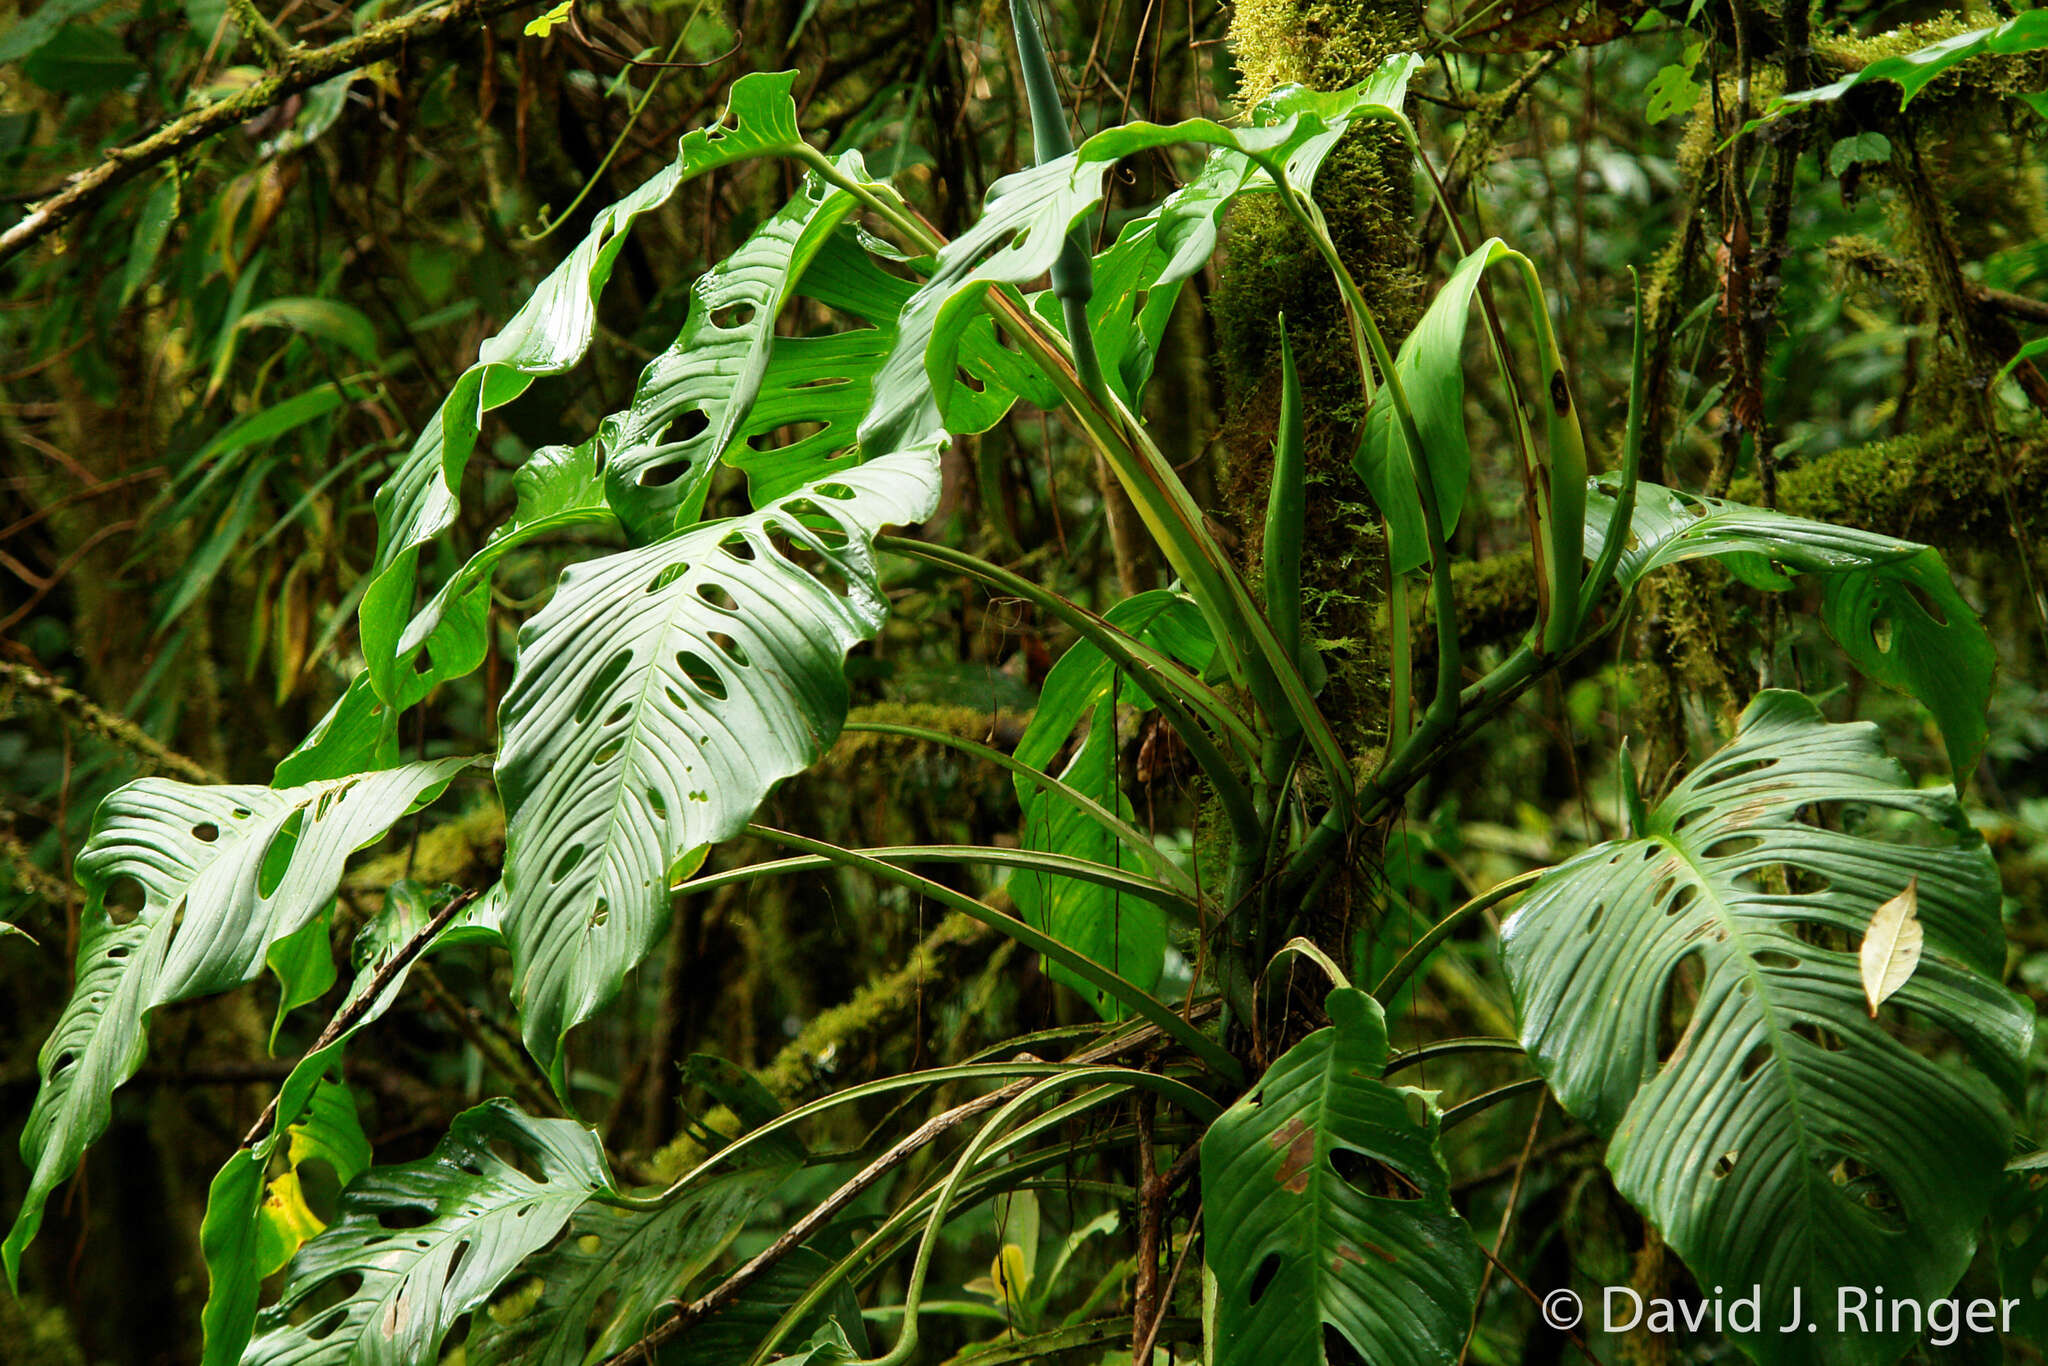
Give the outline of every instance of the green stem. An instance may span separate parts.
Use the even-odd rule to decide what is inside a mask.
[[[1646,399],[1646,336],[1643,290],[1639,276],[1631,266],[1635,311],[1630,389],[1623,452],[1621,485],[1599,557],[1587,577],[1581,608],[1590,610],[1614,576],[1631,530],[1639,480]]]
[[[1462,905],[1431,927],[1382,978],[1372,993],[1384,1003],[1396,994],[1434,949],[1467,921],[1532,885],[1548,868],[1525,873],[1509,878]]]
[[[1045,851],[969,845],[933,845],[867,847],[853,852],[902,867],[923,863],[974,863],[1023,870],[1092,883],[1167,908],[1191,920],[1196,914],[1195,903],[1179,892],[1114,866]],[[768,877],[833,866],[834,860],[817,856],[803,856],[729,869],[684,881],[671,889],[671,894],[691,894]],[[749,823],[746,832],[775,843],[782,832]]]
[[[1223,1077],[1241,1084],[1244,1072],[1236,1058],[1166,1004],[1118,974],[1023,921],[1003,913],[963,893],[866,854],[788,832],[750,826],[751,832],[772,842],[858,870],[917,893],[993,928],[1057,963],[1130,1008],[1132,1012],[1182,1044]]]
[[[1444,1057],[1476,1053],[1509,1053],[1525,1055],[1526,1051],[1517,1039],[1502,1037],[1479,1036],[1441,1041],[1393,1056],[1384,1070],[1384,1075],[1391,1076],[1399,1071]]]
[[[1200,899],[1198,887],[1179,863],[1158,848],[1151,838],[1079,790],[995,748],[935,729],[894,723],[848,721],[842,728],[843,733],[888,735],[941,745],[1006,769],[1082,813],[1158,869],[1162,876],[1191,901]]]
[[[1235,832],[1255,834],[1263,829],[1250,792],[1209,734],[1186,709],[1194,705],[1251,760],[1258,754],[1258,740],[1224,701],[1174,664],[1089,611],[1013,573],[962,552],[938,544],[882,535],[875,540],[875,547],[962,572],[999,591],[1022,598],[1056,616],[1097,647],[1155,703],[1215,787]]]
[[[903,1327],[896,1344],[887,1354],[862,1362],[859,1366],[902,1366],[917,1353],[919,1308],[933,1253],[959,1187],[1011,1117],[1046,1092],[1077,1082],[1114,1079],[1131,1086],[1151,1090],[1184,1104],[1211,1119],[1220,1112],[1212,1100],[1182,1083],[1156,1074],[1119,1067],[1095,1067],[1074,1070],[1039,1083],[1002,1107],[971,1139],[938,1192],[910,1274],[903,1310]]]

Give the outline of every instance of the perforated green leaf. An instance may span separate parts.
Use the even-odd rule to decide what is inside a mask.
[[[377,495],[379,545],[360,611],[364,651],[378,695],[388,703],[400,701],[403,678],[398,667],[398,638],[412,614],[419,551],[455,523],[464,473],[485,413],[521,395],[537,376],[562,372],[580,360],[594,335],[597,301],[633,220],[666,202],[683,182],[709,170],[753,157],[790,154],[803,144],[790,91],[796,72],[744,75],[732,87],[724,122],[683,136],[677,159],[627,196],[600,211],[587,234],[505,327],[489,340]]]
[[[110,1121],[112,1092],[142,1063],[147,1016],[157,1006],[242,985],[261,971],[269,948],[313,919],[333,896],[348,854],[380,836],[404,814],[434,797],[471,759],[465,757],[421,763],[281,791],[251,786],[198,787],[153,777],[127,785],[104,801],[76,868],[88,898],[82,915],[76,990],[38,1057],[42,1083],[22,1137],[22,1153],[34,1172],[15,1224],[0,1249],[10,1281],[41,1220],[43,1203]],[[133,915],[109,907],[109,892],[128,881],[141,888],[143,903]]]
[[[1638,489],[1629,542],[1620,557],[1616,577],[1624,587],[1665,565],[1698,558],[1717,558],[1749,585],[1770,591],[1790,588],[1797,573],[1818,576],[1822,590],[1821,622],[1861,672],[1886,686],[1907,693],[1926,706],[1941,730],[1958,781],[1972,772],[1988,739],[1986,714],[1997,655],[1979,619],[1954,585],[1938,552],[1915,543],[1644,483]],[[1588,484],[1586,556],[1597,559],[1616,505],[1611,477]]]
[[[1831,1315],[1841,1286],[1927,1302],[1947,1294],[1967,1263],[2007,1154],[2008,1126],[1989,1075],[2016,1083],[2033,1031],[2032,1011],[1998,982],[2005,961],[1996,867],[1947,788],[1915,788],[1866,724],[1831,724],[1800,694],[1769,690],[1748,707],[1735,738],[1650,810],[1640,838],[1602,844],[1553,869],[1530,892],[1501,933],[1524,1045],[1566,1109],[1613,1138],[1606,1157],[1619,1189],[1651,1218],[1703,1284],[1763,1287],[1765,1332],[1740,1339],[1761,1362],[1879,1363],[1895,1358],[1908,1340],[1890,1332],[1778,1334],[1798,1287],[1809,1315]],[[1856,950],[1877,908],[1917,878],[1924,951],[1918,968],[1873,1020],[1866,1007]],[[1949,1031],[1964,1050],[1930,1061],[1896,1037],[1908,1019]]]
[[[687,318],[673,346],[646,365],[631,407],[608,422],[602,438],[606,449],[605,482],[610,502],[637,540],[653,540],[698,518],[719,459],[729,448],[762,383],[776,340],[776,321],[810,263],[854,206],[852,194],[831,188],[813,174],[789,202],[693,284]],[[866,179],[858,152],[847,152],[838,161],[844,173]]]
[[[738,832],[774,783],[814,763],[837,734],[848,699],[841,661],[847,648],[877,631],[888,609],[878,590],[870,543],[878,527],[921,520],[936,503],[938,468],[936,446],[887,455],[743,518],[696,527],[646,547],[589,560],[568,570],[551,602],[527,624],[503,710],[498,779],[508,813],[505,927],[514,958],[514,993],[528,1046],[561,1086],[564,1035],[610,1000],[667,923],[669,877],[681,858]]]
[[[994,286],[1020,286],[1048,272],[1076,221],[1099,205],[1107,173],[1124,157],[1176,144],[1202,144],[1218,149],[1198,179],[1161,209],[1154,283],[1171,286],[1201,267],[1213,248],[1219,215],[1232,197],[1258,183],[1252,159],[1280,169],[1303,193],[1311,190],[1321,163],[1355,121],[1396,110],[1418,59],[1404,54],[1390,59],[1372,78],[1342,92],[1322,93],[1285,85],[1258,102],[1248,128],[1230,128],[1202,118],[1167,126],[1136,122],[1101,131],[1072,153],[1002,178],[990,189],[981,219],[941,250],[932,279],[903,307],[896,346],[876,381],[874,404],[861,426],[863,441],[879,446],[921,438],[962,412],[978,419],[983,396],[960,377],[959,349],[987,323],[974,306],[978,293]]]
[[[416,1163],[366,1171],[343,1192],[335,1222],[303,1245],[290,1263],[285,1291],[258,1319],[257,1330],[242,1358],[244,1366],[410,1366],[436,1360],[443,1341],[460,1316],[484,1303],[528,1256],[548,1244],[584,1202],[613,1188],[594,1133],[573,1121],[530,1118],[506,1101],[493,1100],[460,1114],[432,1155]],[[299,1310],[321,1304],[303,1323]]]
[[[596,1363],[636,1342],[663,1301],[686,1291],[727,1246],[759,1201],[795,1168],[791,1165],[744,1168],[691,1186],[658,1210],[624,1209],[597,1200],[583,1205],[570,1219],[561,1242],[522,1264],[506,1298],[517,1301],[538,1281],[538,1292],[530,1304],[477,1316],[467,1345],[468,1366],[517,1366],[524,1363]]]
[[[1355,988],[1339,988],[1327,998],[1332,1025],[1308,1036],[1275,1061],[1256,1086],[1212,1125],[1200,1143],[1206,1260],[1218,1283],[1211,1349],[1215,1366],[1325,1366],[1329,1334],[1340,1335],[1357,1358],[1383,1366],[1446,1366],[1457,1358],[1477,1297],[1484,1260],[1471,1231],[1450,1205],[1447,1176],[1437,1150],[1439,1115],[1429,1094],[1380,1081],[1387,1058],[1385,1023],[1379,1004]]]
[[[286,1144],[289,1155],[326,1153],[344,1182],[368,1163],[367,1145],[353,1124],[353,1102],[338,1079],[343,1050],[354,1034],[379,1018],[398,998],[410,966],[401,966],[347,1027],[321,1047],[302,1057],[278,1089],[271,1126],[253,1146],[236,1150],[212,1180],[201,1230],[201,1246],[208,1274],[208,1294],[201,1316],[204,1335],[203,1366],[235,1366],[248,1342],[256,1316],[260,1280],[272,1270],[265,1258],[281,1247],[288,1254],[299,1242],[284,1237],[286,1220],[272,1220],[264,1183],[272,1157]],[[358,933],[350,953],[357,972],[344,999],[344,1010],[361,1002],[400,949],[425,930],[450,893],[431,892],[406,879],[389,888],[384,905]],[[457,944],[496,940],[495,932],[486,927],[490,899],[485,897],[440,929],[422,953]]]

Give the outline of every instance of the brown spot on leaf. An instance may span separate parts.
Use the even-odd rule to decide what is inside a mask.
[[[1283,1150],[1283,1157],[1275,1179],[1282,1188],[1294,1194],[1305,1193],[1309,1171],[1314,1161],[1315,1135],[1305,1120],[1297,1115],[1281,1126],[1267,1140],[1272,1147]]]
[[[1549,393],[1554,412],[1561,418],[1571,411],[1571,400],[1568,387],[1561,371],[1554,370],[1549,380]]]

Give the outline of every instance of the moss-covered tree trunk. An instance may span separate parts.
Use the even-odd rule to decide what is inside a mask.
[[[1323,652],[1330,676],[1320,703],[1350,753],[1369,758],[1384,741],[1388,698],[1384,531],[1350,463],[1366,407],[1339,294],[1304,232],[1276,203],[1257,198],[1236,207],[1226,227],[1225,258],[1214,300],[1215,322],[1228,412],[1218,514],[1238,536],[1247,572],[1256,575],[1279,397],[1278,324],[1285,317],[1306,400],[1306,521],[1303,553],[1304,631]],[[1282,83],[1337,90],[1366,78],[1391,54],[1415,50],[1421,39],[1421,8],[1407,0],[1240,0],[1230,32],[1244,109]],[[1396,346],[1421,311],[1423,283],[1414,266],[1414,198],[1409,157],[1391,131],[1369,127],[1350,136],[1321,170],[1316,194],[1340,250],[1389,338]],[[1338,877],[1313,929],[1332,951],[1343,951],[1357,878]],[[1376,861],[1377,848],[1352,847],[1353,867]]]

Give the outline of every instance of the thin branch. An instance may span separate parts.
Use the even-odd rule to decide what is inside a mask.
[[[453,0],[370,26],[361,33],[320,48],[291,48],[273,71],[239,93],[172,120],[141,140],[109,150],[99,164],[73,175],[67,184],[0,234],[0,263],[4,263],[98,204],[115,189],[162,162],[330,78],[372,64],[407,45],[432,39],[462,25],[530,6],[535,0]]]
[[[702,1296],[679,1307],[679,1311],[608,1360],[605,1366],[637,1359],[651,1359],[652,1351],[734,1301],[755,1279],[792,1252],[874,1184],[922,1148],[965,1121],[1018,1097],[1044,1078],[1032,1077],[1018,1080],[932,1117],[877,1157],[763,1250]],[[1074,1065],[1104,1062],[1161,1040],[1161,1031],[1149,1024],[1088,1049],[1066,1061]]]
[[[423,928],[404,943],[374,975],[367,989],[353,997],[332,1018],[313,1044],[301,1058],[301,1062],[331,1045],[355,1027],[373,1007],[378,998],[401,976],[428,945],[478,894],[474,889],[457,895],[438,911]],[[277,1114],[278,1096],[274,1096],[242,1141],[242,1148],[250,1148],[261,1139]]]

